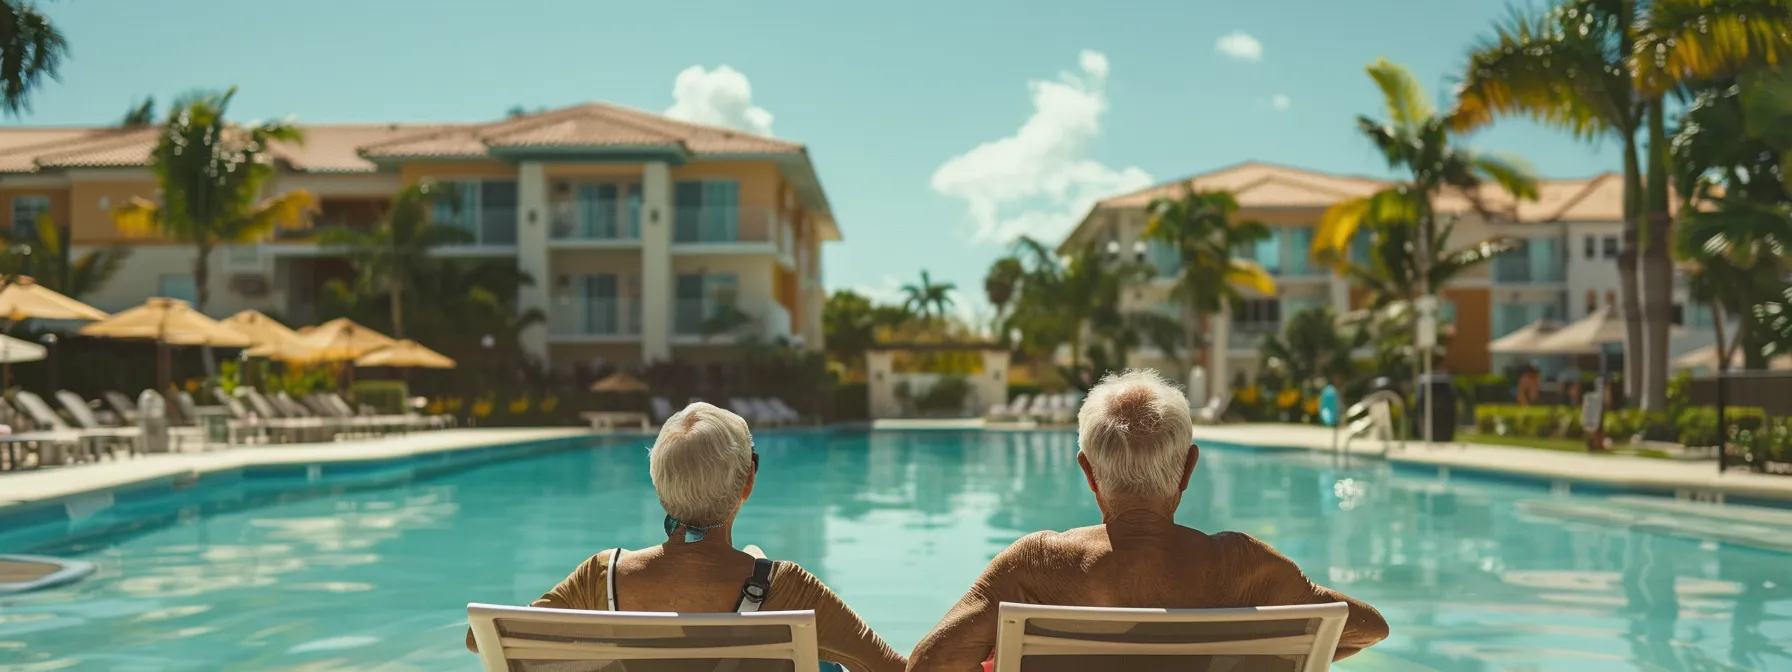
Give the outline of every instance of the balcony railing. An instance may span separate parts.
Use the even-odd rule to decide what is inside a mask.
[[[766,300],[750,309],[719,300],[686,298],[674,301],[674,336],[710,338],[724,338],[757,337],[768,341],[790,337],[790,312],[775,300]]]
[[[642,322],[641,301],[626,297],[586,297],[562,294],[554,299],[549,320],[550,334],[570,336],[639,336],[642,332]]]
[[[1558,254],[1553,240],[1531,239],[1520,247],[1497,256],[1493,259],[1492,279],[1495,284],[1515,284],[1560,283],[1564,281],[1565,265]]]
[[[775,243],[781,240],[779,229],[786,226],[772,209],[754,206],[704,206],[674,208],[673,242],[679,244],[756,243]]]
[[[628,242],[640,240],[641,210],[639,202],[594,202],[569,200],[554,203],[551,207],[550,236],[551,240]]]

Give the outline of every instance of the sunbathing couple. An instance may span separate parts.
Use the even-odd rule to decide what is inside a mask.
[[[1090,392],[1079,414],[1079,462],[1102,513],[1102,524],[1063,532],[1041,531],[1021,538],[996,557],[958,603],[905,660],[817,578],[791,562],[766,562],[754,547],[736,551],[730,532],[734,520],[753,489],[759,464],[746,423],[736,414],[704,403],[693,404],[667,420],[651,450],[650,474],[666,512],[667,543],[640,551],[608,550],[594,555],[533,605],[563,609],[708,613],[748,610],[814,610],[821,658],[856,672],[910,670],[976,671],[993,656],[1000,602],[1142,608],[1216,608],[1348,602],[1350,614],[1335,657],[1345,658],[1385,638],[1389,626],[1371,606],[1312,583],[1294,563],[1263,542],[1240,532],[1209,534],[1175,524],[1172,518],[1198,459],[1186,397],[1152,372],[1130,372],[1109,377]]]

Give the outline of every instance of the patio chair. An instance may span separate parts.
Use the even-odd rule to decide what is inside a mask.
[[[143,434],[140,427],[126,427],[108,426],[100,422],[89,403],[77,394],[67,390],[60,390],[54,395],[75,422],[77,431],[96,437],[104,437],[110,454],[116,459],[118,446],[123,445],[127,447],[127,454],[138,452],[137,439]]]
[[[1005,404],[995,404],[990,407],[986,415],[989,420],[1008,420],[1021,419],[1032,397],[1026,394],[1018,394]]]
[[[474,603],[468,605],[468,620],[486,672],[502,672],[574,665],[573,669],[612,669],[596,663],[625,663],[615,668],[644,672],[691,669],[696,663],[713,663],[709,669],[737,669],[743,672],[778,669],[806,671],[818,669],[818,653],[813,611],[793,611],[709,614],[685,614],[669,612],[607,612],[502,606]]]
[[[51,406],[35,393],[20,390],[14,393],[14,403],[32,422],[38,429],[31,433],[58,445],[74,444],[77,449],[74,456],[90,460],[97,460],[101,446],[116,459],[118,445],[132,439],[130,432],[112,431],[121,428],[78,429],[71,426],[59,416]]]
[[[1207,405],[1194,411],[1193,418],[1194,422],[1201,424],[1217,424],[1221,422],[1229,406],[1230,395],[1219,395],[1210,399]]]
[[[1024,414],[1024,418],[1040,421],[1044,421],[1049,420],[1050,408],[1052,395],[1041,394],[1035,396],[1030,403]]]
[[[650,400],[652,409],[654,422],[656,424],[663,424],[675,411],[666,397],[654,397]]]
[[[753,407],[747,403],[745,399],[738,397],[731,397],[726,405],[727,410],[734,412],[749,423],[768,422],[771,420],[764,418],[760,418]]]
[[[792,423],[797,419],[781,411],[766,398],[750,398],[746,400],[762,419],[769,419],[770,424],[779,425],[787,425]]]
[[[232,396],[220,388],[212,388],[213,396],[223,406],[230,417],[231,437],[230,441],[234,446],[242,436],[242,432],[248,432],[260,443],[268,443],[284,437],[287,430],[275,428],[264,423],[262,418],[249,410],[240,399]]]
[[[1223,669],[1239,672],[1320,672],[1328,670],[1349,611],[1346,603],[1225,609],[1137,609],[1028,605],[1004,602],[1000,604],[993,672],[1043,671],[1105,669],[1124,670]]]
[[[79,433],[67,427],[66,423],[56,424],[43,424],[32,419],[32,414],[22,411],[0,399],[0,415],[4,415],[6,423],[17,431],[3,437],[0,446],[6,453],[7,467],[11,470],[21,470],[25,457],[34,457],[36,467],[67,464],[71,458],[91,458],[88,441]]]
[[[802,415],[798,411],[791,407],[779,397],[771,397],[765,400],[765,401],[774,412],[788,423],[794,424],[802,421]]]
[[[124,424],[134,425],[138,419],[138,411],[134,402],[127,396],[115,390],[108,390],[101,395],[107,403]]]
[[[301,441],[311,441],[331,431],[332,427],[324,421],[316,418],[294,418],[286,416],[254,388],[248,387],[238,387],[236,391],[238,397],[248,403],[249,407],[257,417],[256,421],[267,428],[279,431],[288,438],[295,438]]]

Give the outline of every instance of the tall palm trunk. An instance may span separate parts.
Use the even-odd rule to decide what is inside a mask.
[[[1673,267],[1668,248],[1671,219],[1669,208],[1665,114],[1663,102],[1658,97],[1648,103],[1649,149],[1646,217],[1640,266],[1644,327],[1644,375],[1641,388],[1640,405],[1644,411],[1663,411],[1666,407],[1669,376],[1669,334],[1671,322]]]
[[[202,314],[210,299],[209,280],[209,259],[213,246],[202,241],[196,247],[196,257],[193,275],[195,286],[195,296],[194,309]],[[204,371],[208,377],[215,376],[218,371],[214,352],[208,344],[201,347],[202,362]],[[166,390],[159,391],[165,394]]]
[[[1620,252],[1617,260],[1621,317],[1624,322],[1624,387],[1626,400],[1639,399],[1644,372],[1644,337],[1643,318],[1639,296],[1638,252],[1639,222],[1643,192],[1637,145],[1634,132],[1625,132],[1623,203],[1623,223]]]
[[[398,339],[404,338],[402,298],[402,289],[395,284],[389,288],[389,293],[393,338]]]
[[[1726,345],[1724,320],[1725,322],[1726,316],[1720,302],[1713,300],[1710,305],[1713,316],[1713,325],[1715,340],[1713,346],[1718,357],[1716,371],[1721,374],[1728,370],[1733,350]]]

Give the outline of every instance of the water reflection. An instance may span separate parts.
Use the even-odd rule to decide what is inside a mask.
[[[101,564],[95,578],[63,589],[0,599],[0,669],[477,669],[474,660],[456,648],[467,601],[522,603],[544,592],[592,553],[618,545],[635,548],[661,542],[660,510],[648,476],[645,440],[623,445],[523,459],[413,483],[239,510],[201,509],[175,502],[165,525],[13,549],[84,556]],[[1637,504],[1552,495],[1544,489],[1407,476],[1370,463],[1341,467],[1319,457],[1207,448],[1177,519],[1205,530],[1241,530],[1265,539],[1299,562],[1317,580],[1378,604],[1394,626],[1394,637],[1342,669],[1481,670],[1792,670],[1792,556],[1701,537],[1718,525],[1625,522]],[[894,645],[906,649],[931,627],[996,552],[1024,533],[1092,524],[1099,515],[1075,462],[1075,434],[1060,432],[762,434],[760,483],[737,528],[736,538],[808,567],[835,588]],[[1792,524],[1750,522],[1784,536]]]

